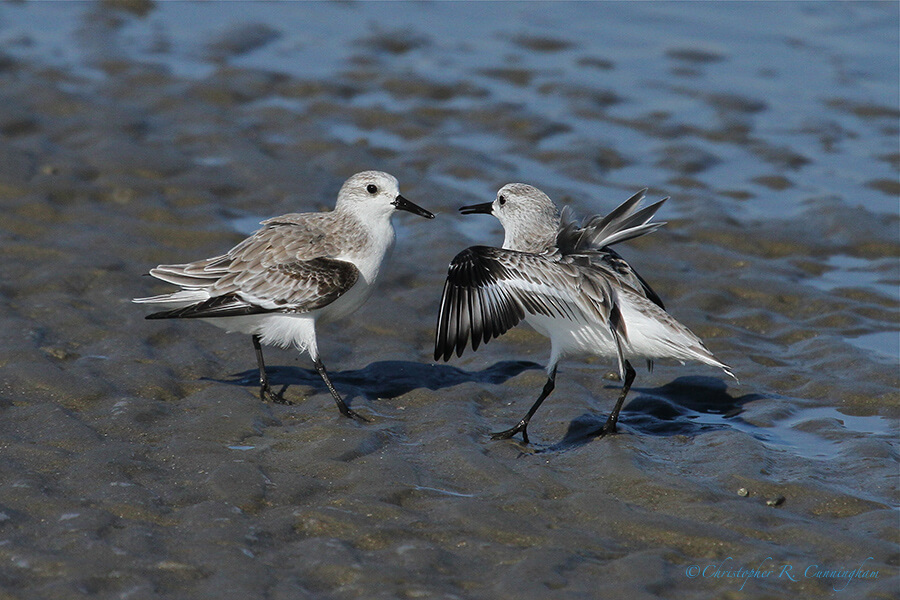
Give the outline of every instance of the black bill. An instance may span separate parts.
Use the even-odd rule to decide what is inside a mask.
[[[435,218],[435,215],[426,209],[422,208],[408,200],[401,195],[397,195],[393,204],[398,210],[404,210],[423,217],[431,219]]]
[[[476,205],[466,206],[459,208],[459,212],[463,214],[491,214],[492,210],[493,202],[488,202],[486,203],[478,204]]]

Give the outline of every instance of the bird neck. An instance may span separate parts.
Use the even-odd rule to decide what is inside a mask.
[[[353,214],[348,211],[341,214],[336,214],[336,228],[347,239],[343,245],[347,253],[337,258],[350,261],[357,265],[364,279],[369,283],[373,283],[380,270],[382,262],[390,256],[395,240],[395,234],[389,215],[385,218],[379,215],[363,215]]]
[[[558,228],[554,225],[553,227],[542,227],[536,226],[524,228],[510,229],[505,230],[505,236],[502,248],[517,251],[539,254],[555,246],[557,232]]]

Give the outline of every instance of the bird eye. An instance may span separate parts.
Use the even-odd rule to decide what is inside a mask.
[[[367,192],[371,194],[374,194],[378,192],[378,187],[374,184],[369,184],[366,188]]]
[[[506,201],[506,200],[505,196],[501,195],[498,198],[499,203],[500,205],[504,205]]]

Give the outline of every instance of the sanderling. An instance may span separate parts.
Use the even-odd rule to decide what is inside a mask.
[[[474,246],[459,253],[451,262],[442,297],[436,329],[435,359],[449,360],[454,350],[460,357],[470,339],[473,350],[504,333],[523,319],[551,341],[551,354],[547,367],[548,379],[539,397],[523,418],[513,428],[492,434],[492,439],[508,439],[520,432],[528,444],[527,426],[534,413],[554,389],[558,360],[571,354],[586,354],[617,359],[623,389],[599,435],[615,432],[618,415],[636,374],[629,360],[646,358],[650,369],[655,358],[690,359],[720,368],[733,377],[728,366],[716,359],[699,338],[665,311],[662,301],[636,271],[609,246],[646,234],[665,224],[650,221],[665,199],[638,211],[646,189],[636,194],[604,217],[594,216],[579,224],[563,219],[553,201],[536,187],[513,182],[500,189],[494,201],[458,209],[464,214],[489,213],[499,219],[506,233],[502,248]]]
[[[261,228],[223,255],[186,264],[161,265],[149,271],[152,276],[182,288],[174,293],[135,299],[137,303],[150,303],[170,306],[168,310],[148,315],[148,319],[177,318],[200,318],[232,332],[243,332],[252,336],[259,369],[261,399],[282,402],[271,390],[266,373],[261,344],[292,345],[308,353],[343,415],[363,419],[348,407],[329,379],[318,352],[315,328],[317,322],[331,321],[350,314],[362,305],[371,294],[383,261],[393,246],[395,235],[390,219],[395,210],[405,210],[430,219],[435,215],[400,196],[397,179],[384,172],[366,171],[350,177],[341,188],[333,212],[289,214],[262,221]]]

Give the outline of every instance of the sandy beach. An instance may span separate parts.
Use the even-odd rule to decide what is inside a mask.
[[[897,481],[900,438],[898,171],[898,5],[894,3],[558,3],[290,3],[169,3],[112,1],[88,3],[2,3],[0,19],[0,599],[256,599],[895,598],[900,591]],[[486,216],[460,216],[457,207],[491,200],[501,184],[531,182],[580,216],[607,212],[643,187],[651,200],[671,196],[658,215],[665,228],[617,248],[659,292],[671,313],[698,334],[740,381],[702,365],[661,364],[639,372],[615,436],[595,440],[585,433],[603,423],[619,392],[612,361],[572,359],[562,362],[556,389],[529,426],[531,445],[488,438],[518,421],[544,384],[549,344],[525,326],[446,364],[432,361],[437,308],[449,260],[467,245],[502,243],[500,223]],[[271,382],[293,405],[261,404],[251,341],[199,322],[151,321],[131,299],[172,290],[144,274],[152,267],[220,255],[272,215],[330,209],[343,180],[364,168],[394,173],[405,197],[437,214],[434,221],[396,214],[397,245],[375,294],[356,315],[320,329],[319,346],[335,385],[369,424],[342,418],[308,358],[290,350],[267,349]]]

